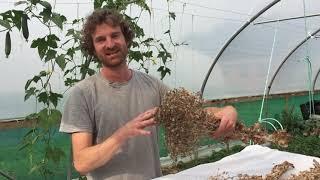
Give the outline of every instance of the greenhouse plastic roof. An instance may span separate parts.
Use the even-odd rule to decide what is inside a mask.
[[[219,98],[260,95],[264,94],[266,89],[270,88],[270,94],[295,92],[296,91],[309,91],[315,81],[315,89],[319,89],[319,82],[315,80],[320,67],[319,54],[319,48],[320,42],[318,37],[320,25],[319,13],[320,11],[319,1],[306,1],[303,6],[303,1],[281,1],[277,0],[270,3],[272,6],[254,20],[246,27],[227,45],[226,49],[222,49],[221,56],[216,57],[212,71],[209,76],[204,93],[205,96],[210,95],[210,89],[217,89],[221,94],[217,95]],[[290,8],[290,12],[285,11]],[[319,9],[314,8],[319,6]],[[313,15],[312,17],[305,17]]]
[[[144,27],[146,33],[158,39],[163,39],[167,41],[173,54],[173,60],[169,66],[172,71],[171,76],[165,78],[164,82],[173,87],[183,86],[192,91],[200,91],[203,86],[203,96],[207,99],[262,95],[267,93],[270,86],[270,94],[285,93],[299,91],[308,91],[315,83],[315,89],[319,89],[320,83],[316,78],[320,68],[320,53],[319,49],[320,35],[319,31],[320,25],[320,0],[258,0],[241,0],[237,1],[231,0],[175,0],[169,1],[169,6],[165,1],[148,1],[152,11],[151,18],[146,11],[140,17],[139,23]],[[1,90],[8,91],[20,89],[24,92],[24,83],[43,68],[35,51],[29,48],[30,44],[25,43],[21,35],[17,34],[11,38],[14,42],[13,47],[13,54],[6,62],[4,53],[0,53],[0,72],[16,74],[15,81],[8,83],[6,76],[1,75],[0,83],[5,85]],[[79,17],[85,17],[93,9],[91,1],[67,1],[57,0],[55,9],[59,12],[66,15],[68,19]],[[165,33],[168,29],[168,11],[176,13],[175,21],[171,21],[171,31],[174,42],[185,42],[189,45],[176,47],[171,46]],[[1,2],[0,11],[3,12],[14,7],[13,2]],[[42,34],[37,26],[30,27],[30,38]],[[63,83],[61,74],[56,77],[56,88],[63,88]],[[132,15],[140,14],[134,7],[127,12]],[[159,77],[159,74],[154,70],[158,69],[150,65],[151,73]],[[205,78],[208,73],[211,65],[212,69],[208,76],[208,81],[203,85]],[[0,33],[0,42],[4,42],[4,33]],[[4,49],[4,43],[0,43],[0,48]],[[265,9],[263,13],[258,13]],[[247,22],[248,26],[244,27]]]

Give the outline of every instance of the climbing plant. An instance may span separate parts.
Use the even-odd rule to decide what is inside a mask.
[[[93,75],[101,65],[96,58],[81,51],[81,31],[78,27],[83,23],[84,19],[82,18],[70,20],[66,16],[55,11],[55,4],[40,0],[27,0],[23,1],[17,1],[14,6],[18,9],[13,9],[0,13],[0,32],[5,34],[5,54],[8,59],[12,52],[11,35],[14,31],[21,33],[25,40],[31,44],[30,48],[35,49],[39,56],[39,60],[43,62],[46,68],[25,82],[25,95],[24,100],[28,100],[31,97],[35,97],[38,103],[44,106],[38,111],[30,115],[26,118],[35,120],[36,124],[30,131],[25,134],[20,145],[20,150],[24,150],[28,152],[30,164],[30,173],[36,172],[40,172],[44,179],[52,178],[55,173],[49,164],[58,164],[65,155],[63,149],[55,145],[52,138],[57,131],[57,126],[63,113],[56,107],[63,98],[65,92],[61,93],[54,90],[52,81],[54,72],[62,72],[66,90],[79,81],[90,75]],[[163,78],[170,74],[171,70],[167,67],[167,63],[172,60],[171,54],[167,49],[162,41],[154,38],[146,36],[142,27],[138,25],[139,17],[132,17],[126,13],[128,8],[132,6],[138,7],[141,12],[147,11],[149,15],[153,14],[145,0],[96,0],[93,2],[94,8],[108,8],[117,9],[130,23],[131,27],[135,33],[135,38],[130,49],[128,57],[129,61],[136,61],[148,74],[148,68],[144,65],[149,61],[158,62],[158,70]],[[29,35],[29,26],[30,22],[35,22],[41,25],[45,30],[43,34],[35,38],[31,39]],[[175,46],[179,46],[180,44],[171,42],[170,25],[165,33],[170,36],[171,43]],[[172,12],[168,12],[168,17],[174,20],[176,15]],[[40,144],[41,150],[38,150]]]

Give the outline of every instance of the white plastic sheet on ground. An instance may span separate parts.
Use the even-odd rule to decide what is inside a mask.
[[[281,179],[286,179],[292,175],[304,170],[308,170],[309,168],[313,167],[313,161],[314,159],[320,162],[320,158],[285,152],[258,145],[252,145],[247,147],[240,152],[226,157],[217,162],[200,165],[180,172],[176,174],[172,174],[157,178],[155,180],[207,180],[211,176],[215,176],[226,171],[228,176],[237,176],[238,174],[259,175],[265,175],[271,172],[271,169],[277,164],[287,161],[293,164],[295,168],[288,171],[283,175]]]

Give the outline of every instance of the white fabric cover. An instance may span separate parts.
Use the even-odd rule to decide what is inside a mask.
[[[252,145],[248,146],[240,152],[226,157],[216,162],[199,165],[195,167],[179,172],[179,173],[167,175],[162,177],[156,178],[156,180],[207,180],[211,176],[213,176],[227,172],[229,176],[237,176],[238,174],[259,175],[265,175],[270,172],[274,165],[279,164],[285,161],[292,163],[296,167],[293,169],[288,171],[282,176],[282,180],[288,178],[291,174],[295,174],[301,171],[306,170],[313,166],[313,158],[319,162],[320,162],[320,158],[285,152],[258,145]]]

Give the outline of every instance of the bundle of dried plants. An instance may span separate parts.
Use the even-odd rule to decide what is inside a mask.
[[[189,92],[183,88],[178,89],[174,89],[166,93],[158,112],[156,116],[156,121],[164,126],[165,130],[165,139],[168,150],[172,159],[176,161],[179,156],[189,156],[193,151],[199,147],[199,138],[206,136],[216,130],[219,125],[219,121],[214,116],[207,113],[203,108],[203,100],[198,96]]]
[[[203,137],[210,137],[219,126],[220,120],[215,117],[215,116],[204,109],[204,100],[197,95],[188,91],[182,87],[177,89],[174,89],[167,92],[156,115],[156,121],[164,126],[165,132],[165,141],[172,160],[176,161],[179,156],[183,157],[191,155],[199,146],[199,140]],[[250,139],[256,144],[263,144],[270,141],[283,146],[287,146],[289,137],[291,137],[284,131],[277,131],[270,135],[264,129],[261,124],[257,123],[250,127],[245,127],[241,122],[237,122],[235,130],[231,135],[227,136],[224,140],[236,139],[248,143]]]

